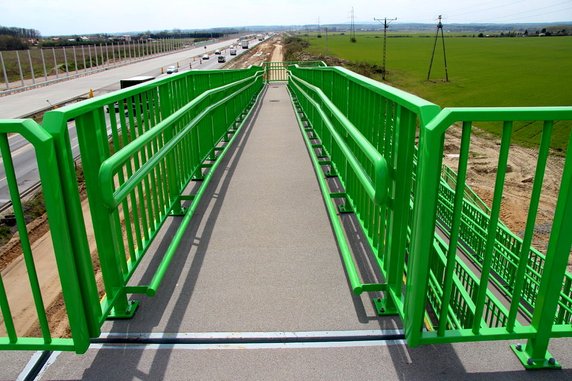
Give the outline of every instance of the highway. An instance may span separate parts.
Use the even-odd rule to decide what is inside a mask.
[[[215,50],[220,50],[227,62],[249,50],[237,47],[237,56],[231,56],[228,47],[232,44],[236,44],[236,39],[215,43],[207,46],[176,53],[121,67],[84,77],[4,97],[0,103],[0,118],[19,118],[45,109],[46,99],[55,104],[84,95],[90,87],[98,96],[112,91],[119,90],[119,80],[126,78],[143,75],[148,75],[160,78],[174,74],[166,74],[167,67],[179,65],[179,73],[191,70],[214,70],[222,68],[224,63],[218,63],[218,55],[214,54]],[[20,193],[25,194],[39,182],[39,178],[34,149],[19,135],[10,135],[9,141]],[[4,166],[0,164],[0,211],[9,205],[10,199],[7,181]],[[70,141],[74,157],[79,156],[79,147],[74,122],[70,122],[68,126],[70,135]],[[251,40],[249,44],[251,48],[258,44],[258,40]],[[201,58],[206,54],[210,57],[207,61]],[[5,111],[11,104],[14,109],[10,111]],[[86,81],[90,82],[88,87],[83,87]],[[69,88],[69,93],[65,93],[65,87]],[[161,74],[162,67],[166,73]],[[27,109],[21,107],[27,105]]]

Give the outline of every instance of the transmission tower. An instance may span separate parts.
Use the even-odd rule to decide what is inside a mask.
[[[383,20],[383,24],[384,29],[383,48],[382,69],[382,79],[385,80],[386,78],[386,54],[387,34],[387,30],[391,22],[397,20],[397,18],[388,19],[387,17],[382,20],[383,19],[374,18],[374,20],[380,22],[381,24]]]
[[[441,31],[441,35],[443,50],[444,59],[445,77],[445,81],[447,82],[449,81],[448,76],[447,64],[446,55],[444,35],[443,30],[442,17],[440,14],[438,17],[437,31],[436,32],[434,43],[431,59],[428,72],[427,80],[431,79],[430,78],[431,71],[435,53],[437,42],[439,35],[439,31]]]

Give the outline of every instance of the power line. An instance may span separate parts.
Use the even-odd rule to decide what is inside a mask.
[[[533,9],[525,10],[508,15],[493,17],[489,20],[510,19],[517,15],[516,19],[521,18],[530,17],[529,13],[533,13],[535,17],[536,16],[540,16],[557,12],[565,11],[571,9],[569,6],[571,2],[566,1],[548,6]],[[554,7],[563,6],[561,5],[565,5],[565,8],[554,9]],[[549,11],[542,12],[547,9]]]
[[[513,2],[494,6],[487,6],[488,3],[482,3],[476,6],[475,8],[471,9],[464,8],[463,12],[459,13],[447,14],[446,17],[450,18],[454,18],[459,16],[463,16],[469,14],[473,14],[476,12],[482,12],[486,11],[487,12],[490,10],[515,5],[526,1],[528,0],[518,0]],[[498,3],[498,1],[492,1],[492,3]]]
[[[397,18],[388,19],[387,17],[383,19],[384,35],[383,48],[382,69],[382,80],[386,79],[386,54],[387,34],[387,30],[391,22],[397,20]],[[382,22],[382,19],[374,18],[375,21]]]

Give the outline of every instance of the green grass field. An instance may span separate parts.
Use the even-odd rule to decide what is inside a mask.
[[[443,53],[440,40],[438,44],[430,81],[426,81],[434,38],[429,36],[413,35],[405,37],[393,37],[389,34],[387,53],[387,83],[431,101],[443,107],[454,106],[572,106],[572,37],[485,38],[455,37],[446,36],[447,63],[450,82],[444,82]],[[383,39],[381,33],[365,33],[356,35],[357,43],[350,42],[349,36],[337,33],[328,35],[327,46],[325,37],[309,36],[310,52],[316,55],[336,56],[349,61],[381,65]],[[566,147],[572,123],[558,122],[553,134],[552,146],[560,150]],[[515,141],[524,144],[538,144],[540,127],[536,124],[515,132]],[[375,74],[373,78],[381,80],[381,74]],[[493,127],[481,126],[496,132]]]

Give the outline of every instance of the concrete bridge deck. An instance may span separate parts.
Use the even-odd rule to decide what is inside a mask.
[[[71,353],[52,353],[36,379],[45,380],[116,380],[265,379],[269,380],[324,379],[346,380],[361,379],[407,380],[512,379],[517,380],[572,379],[572,354],[565,340],[553,340],[550,351],[567,369],[560,371],[526,371],[504,342],[488,342],[408,348],[401,339],[401,323],[398,317],[376,317],[370,295],[355,296],[351,293],[314,173],[285,86],[277,84],[268,87],[250,122],[242,132],[219,168],[157,295],[152,298],[133,296],[142,302],[133,320],[106,322],[101,330],[106,333],[82,356]],[[151,270],[134,274],[133,284],[149,281],[160,256],[180,221],[174,217],[164,228],[141,268]],[[25,374],[36,360],[28,362],[33,353],[4,352],[0,354],[0,379],[14,379]]]

